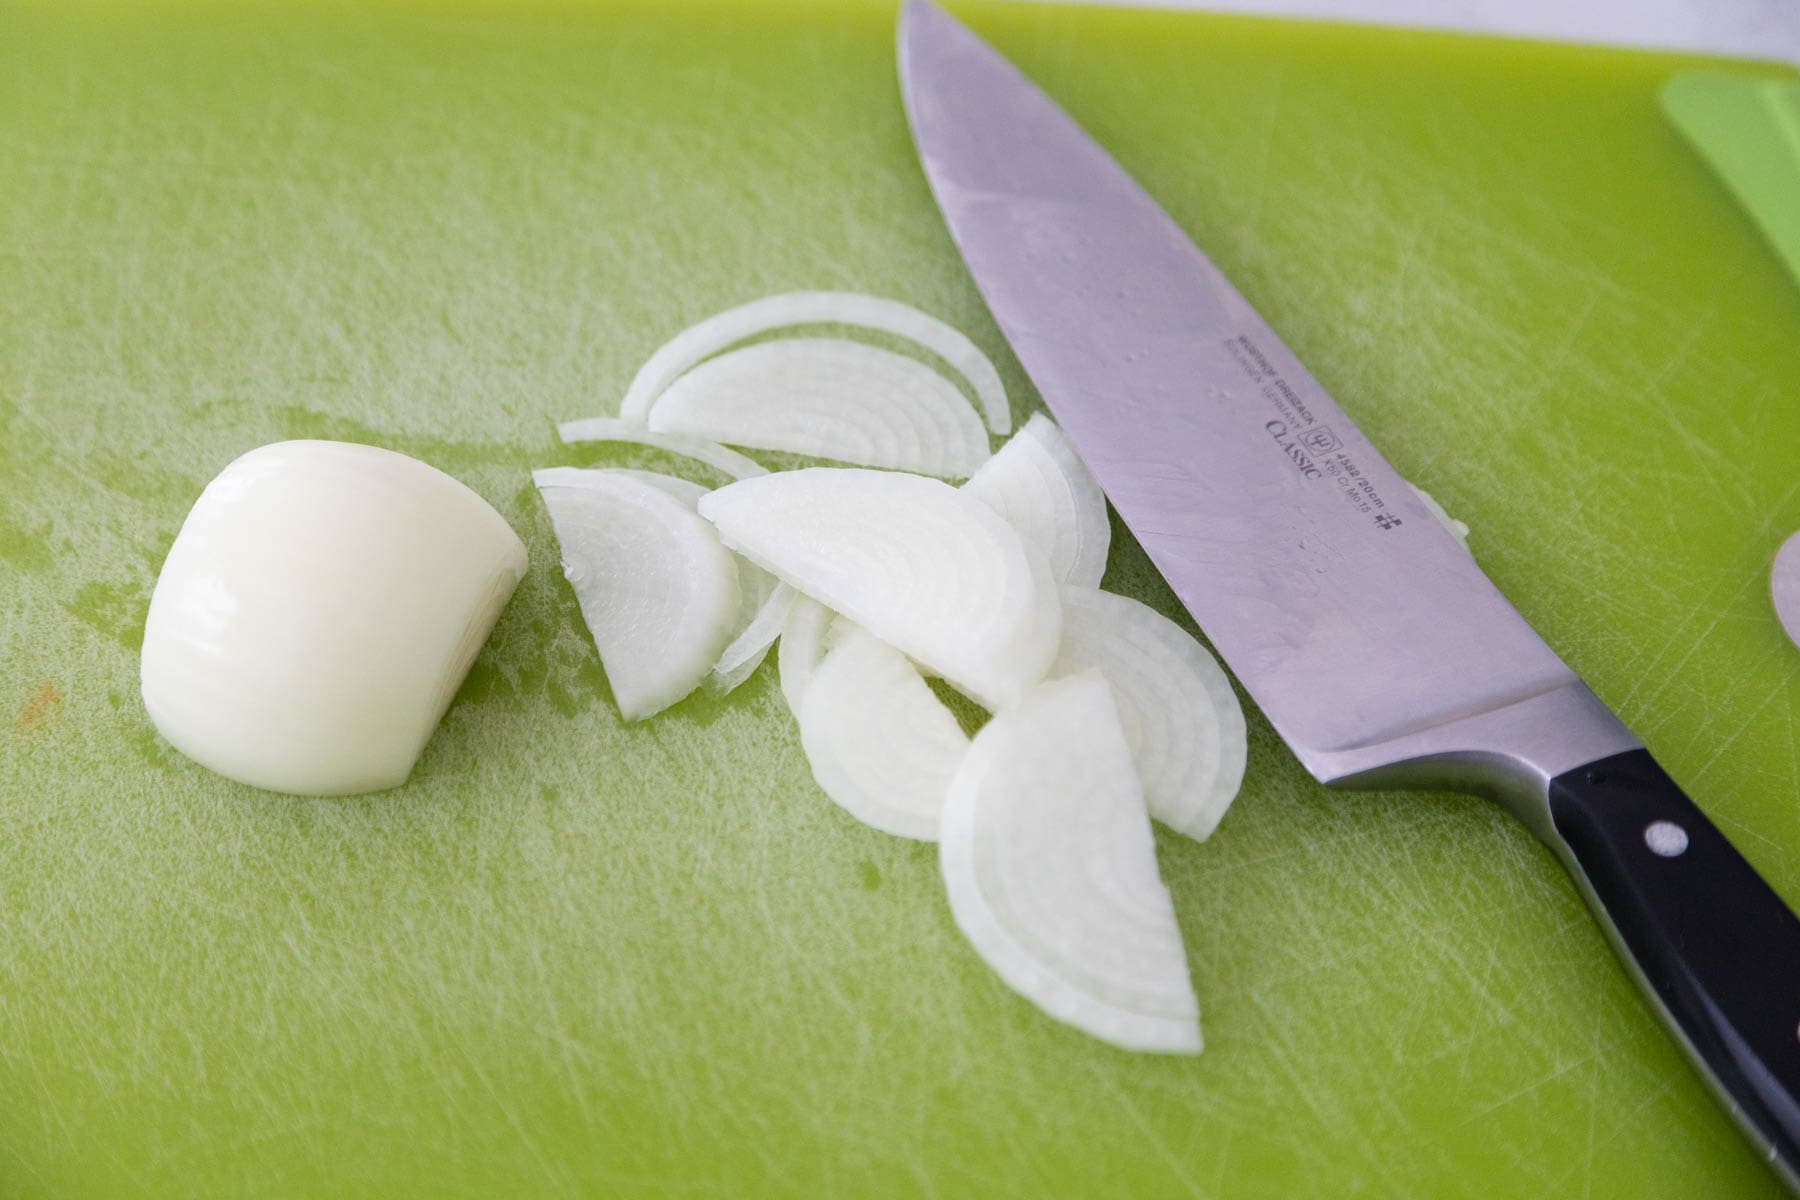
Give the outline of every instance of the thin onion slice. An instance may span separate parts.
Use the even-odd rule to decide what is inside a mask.
[[[828,338],[791,338],[749,345],[708,360],[674,381],[647,416],[652,431],[699,437],[717,442],[952,478],[969,478],[989,457],[987,431],[961,392],[942,375],[912,358],[856,341]]]
[[[840,634],[841,629],[850,628],[830,610],[808,596],[795,591],[782,627],[777,648],[780,685],[789,708],[798,720],[804,698],[819,663]]]
[[[1246,728],[1241,706],[1223,670],[1201,644],[1173,622],[1134,599],[1094,589],[1063,588],[1063,640],[1051,674],[1058,679],[1098,668],[1112,687],[1119,717],[1151,815],[1168,827],[1201,841],[1210,835],[1240,789],[1246,761]]]
[[[659,486],[616,472],[557,468],[533,473],[561,547],[564,574],[572,585],[623,717],[630,722],[651,716],[686,696],[701,682],[732,635],[741,602],[737,561],[720,543],[713,529],[685,503]]]
[[[1408,481],[1407,485],[1432,516],[1467,547],[1470,529],[1467,524],[1451,516],[1437,500],[1427,491]]]
[[[564,443],[599,442],[625,442],[643,445],[691,458],[714,468],[735,479],[740,480],[768,474],[767,469],[748,457],[719,444],[699,438],[650,431],[638,422],[614,418],[587,418],[559,423],[558,435]]]
[[[777,584],[763,598],[761,604],[715,663],[708,686],[721,694],[729,693],[756,671],[778,639],[797,593],[786,584]],[[772,582],[772,577],[752,566],[759,576]],[[748,561],[738,557],[741,564]]]
[[[852,629],[818,664],[797,713],[802,743],[816,781],[832,800],[871,827],[900,836],[929,841],[937,838],[938,819],[949,784],[970,743],[954,716],[935,695],[906,656],[861,629]]]
[[[1104,496],[1096,480],[1069,445],[1059,427],[1042,414],[1034,414],[1020,431],[971,477],[963,488],[1007,519],[1027,539],[1045,551],[1059,583],[1098,588],[1106,567],[1111,533]]]
[[[1014,989],[1049,1015],[1125,1049],[1192,1054],[1202,1049],[1199,1015],[1171,899],[1158,874],[1152,831],[1109,686],[1097,671],[1043,684],[1016,709],[996,715],[974,739],[949,788],[940,819],[940,862],[954,919],[979,955]]]
[[[697,507],[698,501],[709,489],[703,485],[683,478],[652,471],[629,468],[582,468],[560,467],[539,469],[533,472],[534,482],[541,487],[547,484],[554,486],[581,486],[592,477],[605,475],[620,476],[641,482],[673,497],[692,509]]]
[[[621,419],[643,425],[659,397],[683,374],[705,359],[741,341],[775,329],[812,324],[835,324],[871,329],[910,340],[944,359],[972,388],[992,432],[1003,435],[1011,431],[1010,411],[1003,385],[990,360],[966,337],[950,326],[913,307],[894,300],[858,293],[832,292],[794,292],[768,296],[718,313],[681,332],[654,352],[632,380],[618,413]]]
[[[714,523],[726,545],[930,668],[993,711],[1017,702],[1048,670],[1060,638],[1060,601],[1045,557],[984,504],[939,481],[902,473],[844,468],[809,468],[738,482],[708,494],[700,503],[700,514]]]

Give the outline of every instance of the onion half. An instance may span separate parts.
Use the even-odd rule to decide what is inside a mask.
[[[911,358],[859,342],[829,338],[793,338],[755,344],[711,358],[675,380],[647,415],[651,431],[697,437],[716,442],[951,478],[969,478],[989,457],[987,432],[961,392],[939,373]]]
[[[298,795],[344,795],[392,788],[406,780],[527,567],[526,548],[499,513],[468,486],[419,460],[374,446],[300,439],[266,445],[239,456],[209,483],[190,509],[161,566],[145,619],[140,661],[142,700],[156,730],[187,757],[229,778],[260,788]]]
[[[944,359],[971,387],[993,433],[1003,435],[1011,431],[1010,411],[1002,382],[989,359],[961,332],[917,309],[894,300],[858,293],[832,292],[794,292],[768,296],[716,314],[681,332],[654,352],[632,380],[618,412],[622,420],[643,425],[657,399],[683,374],[705,359],[743,340],[774,329],[811,324],[834,324],[868,328],[910,340]]]
[[[976,735],[950,786],[940,818],[940,861],[953,918],[980,956],[1015,990],[1049,1015],[1125,1049],[1196,1054],[1202,1047],[1197,1008],[1171,898],[1160,880],[1149,820],[1109,687],[1097,671],[1043,684],[1017,708],[997,715]]]
[[[1051,675],[1060,678],[1098,669],[1112,686],[1118,717],[1133,758],[1150,814],[1170,828],[1201,841],[1210,835],[1239,790],[1246,764],[1246,728],[1241,706],[1223,670],[1201,644],[1173,622],[1135,599],[1093,589],[1068,587],[1063,590],[1063,640]]]
[[[958,723],[904,655],[863,630],[852,628],[826,656],[813,673],[797,713],[802,743],[816,781],[831,799],[859,819],[877,829],[900,836],[930,841],[937,838],[938,818],[949,784],[970,742]]]
[[[1061,583],[1098,588],[1106,567],[1111,533],[1104,496],[1096,480],[1069,445],[1058,426],[1041,413],[1033,415],[1023,428],[974,474],[962,488],[1008,520],[1029,541],[1039,546],[1048,556],[1052,570]]]
[[[1060,601],[1046,559],[992,510],[948,485],[919,476],[861,469],[809,468],[737,482],[709,494],[700,501],[700,514],[714,523],[726,545],[933,670],[992,711],[1014,704],[1047,672],[1061,638]]]
[[[711,526],[666,488],[620,472],[554,468],[533,473],[560,544],[564,573],[573,587],[623,717],[630,722],[651,716],[686,696],[703,680],[730,639],[741,611],[738,561],[721,545]]]

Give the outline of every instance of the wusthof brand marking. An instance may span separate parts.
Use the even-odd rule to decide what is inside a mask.
[[[1280,420],[1271,420],[1266,422],[1264,428],[1305,477],[1315,479],[1324,477],[1323,471],[1298,442],[1294,440],[1286,423]]]
[[[1301,475],[1308,480],[1332,480],[1346,501],[1361,513],[1372,516],[1376,527],[1385,532],[1404,524],[1401,518],[1386,510],[1388,506],[1366,474],[1358,466],[1336,433],[1317,420],[1296,389],[1285,381],[1264,352],[1246,335],[1238,335],[1225,341],[1224,347],[1279,416],[1264,422],[1264,432]]]

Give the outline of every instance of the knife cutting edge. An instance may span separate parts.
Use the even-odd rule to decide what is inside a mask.
[[[1558,856],[1648,999],[1742,1129],[1790,1188],[1800,1192],[1800,922],[1630,732],[1541,639],[1222,274],[1144,190],[1054,102],[984,42],[925,0],[905,0],[898,39],[901,90],[924,171],[954,239],[1010,346],[1135,537],[1297,757],[1319,781],[1348,788],[1454,788],[1496,797]]]

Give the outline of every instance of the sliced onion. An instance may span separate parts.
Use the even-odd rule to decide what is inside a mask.
[[[928,841],[936,839],[939,815],[949,783],[970,743],[956,719],[932,691],[906,656],[861,629],[851,629],[819,664],[806,691],[798,715],[802,743],[816,781],[831,799],[868,825],[888,833]]]
[[[764,609],[774,602],[777,580],[746,559],[732,555],[738,572],[739,608],[733,623],[733,638],[705,681],[709,689],[721,694],[728,694],[753,673],[778,635],[783,614],[767,614]],[[661,473],[627,468],[549,468],[533,473],[538,482],[579,486],[586,477],[611,474],[640,481],[678,499],[692,510],[709,489],[695,482]]]
[[[1104,497],[1096,480],[1068,444],[1059,427],[1043,414],[1034,414],[1021,430],[970,478],[963,488],[1007,519],[1027,539],[1043,549],[1059,582],[1097,588],[1106,568],[1111,529]]]
[[[795,591],[781,631],[777,648],[780,685],[790,711],[798,718],[804,698],[819,663],[834,642],[839,630],[846,625],[833,612],[809,597]]]
[[[632,721],[651,716],[686,696],[702,681],[731,637],[740,608],[739,568],[733,556],[721,545],[711,526],[664,488],[618,472],[556,468],[533,473],[561,547],[564,572],[573,587],[623,717]]]
[[[547,483],[553,486],[582,486],[587,479],[599,475],[614,475],[636,480],[660,490],[692,508],[697,508],[698,501],[709,489],[703,485],[683,478],[652,471],[629,468],[574,468],[562,467],[540,469],[533,472],[534,481],[541,487]]]
[[[1239,790],[1246,763],[1246,729],[1242,709],[1225,673],[1204,647],[1172,621],[1134,599],[1094,589],[1069,587],[1063,590],[1063,639],[1051,676],[1062,678],[1098,668],[1112,686],[1118,713],[1151,815],[1172,829],[1200,840],[1209,836]]]
[[[786,584],[775,584],[714,665],[708,686],[722,694],[732,691],[756,671],[779,637],[797,593]],[[773,577],[752,566],[758,576],[773,583]],[[738,562],[748,564],[740,555]]]
[[[1471,528],[1465,523],[1449,515],[1440,503],[1429,493],[1415,484],[1408,482],[1408,486],[1433,517],[1466,546]]]
[[[737,482],[711,493],[700,502],[700,514],[713,522],[725,544],[922,663],[993,711],[1017,702],[1048,671],[1060,637],[1060,601],[1045,557],[984,504],[941,482],[915,475],[848,468],[811,468]]]
[[[768,474],[767,469],[746,456],[714,442],[688,436],[650,431],[637,422],[613,418],[587,418],[559,423],[558,436],[566,443],[597,442],[625,442],[643,445],[691,458],[710,466],[735,479],[744,479]]]
[[[1013,988],[1049,1015],[1125,1049],[1196,1054],[1201,1048],[1199,1013],[1171,900],[1159,877],[1150,823],[1108,684],[1097,671],[1043,684],[1016,709],[996,715],[974,739],[949,788],[940,819],[940,860],[953,918],[980,956]]]
[[[961,332],[917,309],[894,300],[857,293],[827,292],[795,292],[768,296],[716,314],[678,334],[652,354],[631,383],[619,411],[619,418],[642,425],[656,402],[675,380],[701,361],[743,340],[774,329],[811,324],[834,324],[868,328],[910,340],[942,358],[969,383],[993,433],[1004,435],[1011,430],[1010,411],[1002,382],[989,359]]]
[[[674,381],[647,416],[649,429],[738,445],[952,478],[968,478],[989,456],[987,431],[961,392],[941,374],[911,358],[859,342],[829,338],[793,338],[755,344],[711,358]]]

